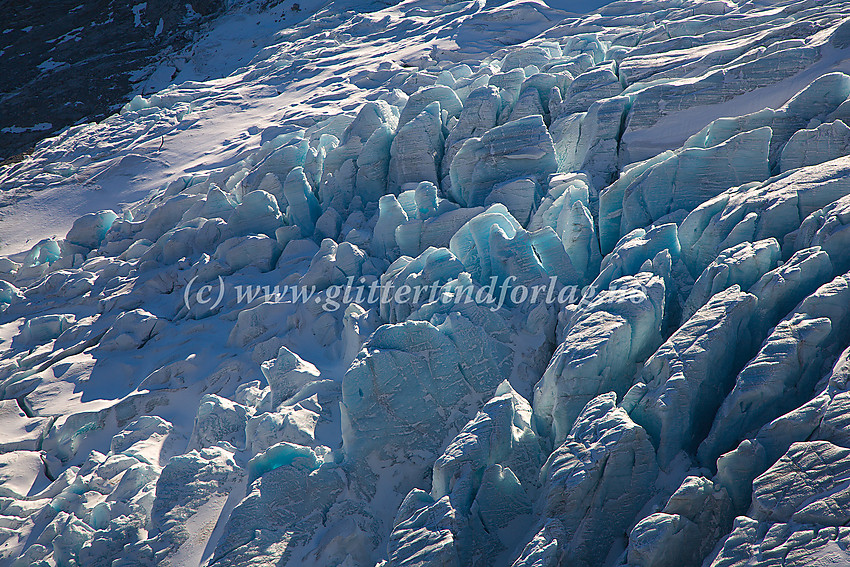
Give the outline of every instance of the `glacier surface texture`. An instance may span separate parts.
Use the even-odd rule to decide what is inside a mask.
[[[587,14],[571,11],[570,2],[409,0],[398,3],[240,0],[151,77],[173,76],[102,122],[76,125],[40,142],[27,157],[0,169],[0,565],[50,567],[212,566],[417,567],[794,567],[850,565],[850,6],[847,0],[618,0]]]

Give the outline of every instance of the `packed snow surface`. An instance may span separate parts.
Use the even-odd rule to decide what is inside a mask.
[[[598,4],[409,0],[398,4],[304,3],[296,25],[278,22],[276,3],[239,2],[195,45],[192,65],[151,74],[176,80],[99,123],[77,125],[39,144],[32,156],[0,171],[0,563],[18,566],[441,566],[586,567],[790,566],[850,565],[850,6],[850,2],[799,0],[620,0],[586,14]]]

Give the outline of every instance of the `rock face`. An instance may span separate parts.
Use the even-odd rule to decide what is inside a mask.
[[[85,121],[99,120],[115,112],[140,80],[139,74],[163,50],[180,50],[206,23],[225,11],[225,3],[214,0],[194,0],[185,5],[166,2],[148,2],[143,8],[131,1],[110,3],[108,16],[98,4],[9,5],[3,8],[4,32],[0,38],[0,52],[4,53],[0,67],[0,92],[5,93],[3,104],[7,110],[0,119],[0,162],[31,148],[36,142],[70,125]]]

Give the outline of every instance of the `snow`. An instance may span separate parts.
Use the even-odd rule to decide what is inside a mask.
[[[52,128],[52,124],[45,122],[43,123],[39,123],[29,127],[13,126],[0,129],[1,132],[8,133],[20,133],[30,131],[44,131],[48,130]]]
[[[133,6],[131,9],[134,19],[134,26],[138,27],[142,25],[141,17],[147,7],[147,2],[143,2]]]

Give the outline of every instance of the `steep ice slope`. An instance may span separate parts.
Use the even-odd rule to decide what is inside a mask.
[[[0,230],[0,331],[0,558],[14,565],[402,565],[609,566],[767,565],[782,555],[787,566],[850,562],[847,543],[848,425],[843,417],[850,342],[849,158],[844,152],[850,109],[850,5],[844,2],[696,0],[620,1],[583,16],[532,1],[447,3],[412,1],[345,11],[333,4],[296,26],[282,30],[244,66],[221,78],[188,81],[128,102],[120,114],[44,141],[28,160],[0,170],[6,212]],[[227,34],[213,30],[204,50]]]

